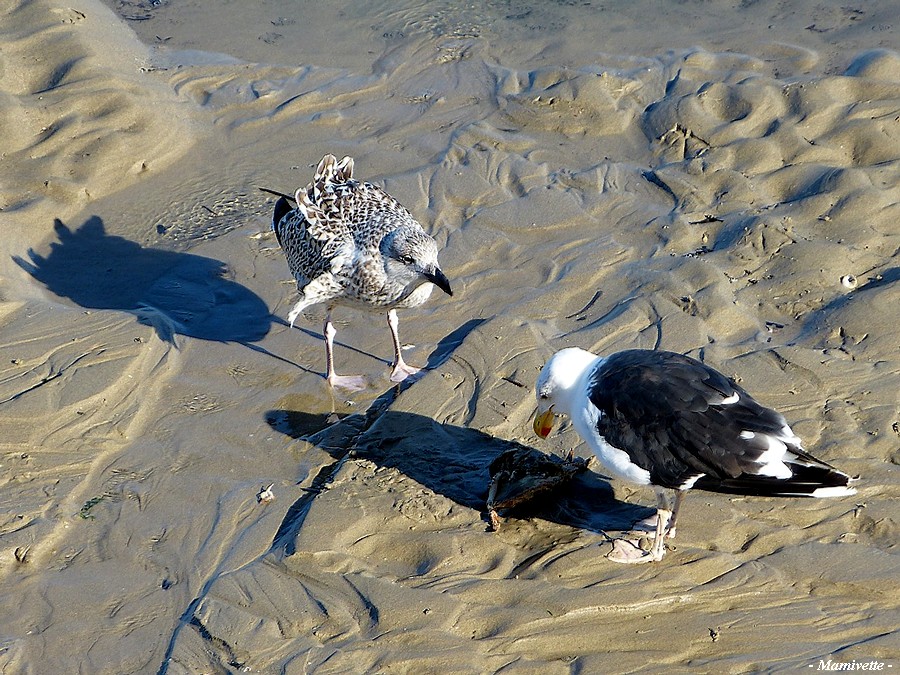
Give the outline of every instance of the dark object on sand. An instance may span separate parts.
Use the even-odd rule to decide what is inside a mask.
[[[492,529],[496,531],[500,527],[501,520],[498,511],[516,508],[530,503],[539,497],[543,498],[570,481],[579,472],[587,468],[591,460],[575,458],[570,454],[567,459],[545,454],[532,448],[520,446],[504,452],[494,459],[489,466],[490,481],[487,505]]]

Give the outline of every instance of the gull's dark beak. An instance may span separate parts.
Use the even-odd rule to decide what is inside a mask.
[[[451,296],[453,295],[448,278],[445,275],[436,265],[433,272],[425,272],[424,275],[426,279]]]

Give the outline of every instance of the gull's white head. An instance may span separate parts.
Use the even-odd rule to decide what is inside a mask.
[[[437,245],[434,239],[422,230],[421,226],[416,224],[399,227],[385,236],[380,245],[380,249],[384,259],[386,277],[401,285],[416,288],[424,282],[430,282],[449,295],[453,295],[449,281],[439,266]]]
[[[578,391],[578,385],[586,369],[598,360],[598,356],[579,348],[566,348],[553,355],[543,367],[537,381],[535,394],[537,399],[538,407],[534,422],[534,432],[542,438],[546,438],[552,429],[555,413],[570,414]]]

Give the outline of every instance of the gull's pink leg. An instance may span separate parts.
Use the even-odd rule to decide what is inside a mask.
[[[392,372],[390,378],[392,382],[402,382],[409,376],[417,373],[421,370],[405,363],[402,357],[398,330],[399,320],[395,310],[391,309],[387,314],[387,320],[391,333],[394,351],[394,363]]]
[[[339,388],[351,391],[356,391],[364,389],[366,385],[365,379],[360,376],[343,376],[337,375],[334,368],[333,351],[333,341],[336,331],[331,320],[331,308],[327,308],[324,329],[326,352],[326,379],[332,387]]]

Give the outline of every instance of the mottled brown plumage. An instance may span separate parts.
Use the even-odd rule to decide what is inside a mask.
[[[325,337],[326,341],[327,378],[332,385],[354,389],[362,386],[361,378],[341,377],[334,373],[332,348],[335,331],[330,318],[333,307],[343,305],[374,311],[386,311],[394,345],[395,359],[391,380],[400,381],[418,370],[403,363],[397,331],[396,309],[418,306],[430,296],[434,284],[452,296],[449,282],[439,266],[437,244],[399,202],[375,185],[353,179],[354,160],[346,156],[338,163],[333,155],[326,155],[319,164],[312,183],[296,192],[297,208],[292,210],[283,196],[276,204],[273,219],[275,233],[298,285],[300,297],[288,316],[292,325],[301,312],[315,304],[326,303]]]

